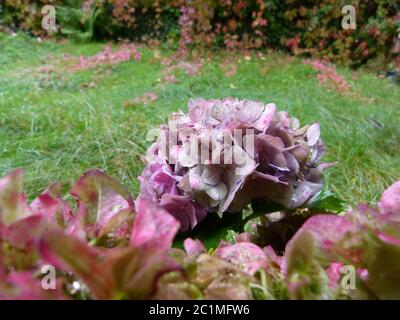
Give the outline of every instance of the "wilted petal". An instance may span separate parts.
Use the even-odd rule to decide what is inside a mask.
[[[276,177],[267,174],[263,174],[256,171],[252,176],[245,180],[242,187],[237,192],[233,200],[229,209],[236,212],[246,207],[251,201],[256,199],[261,201],[277,203],[289,209],[293,190],[292,186],[285,182],[281,181]]]
[[[254,127],[259,130],[263,132],[265,132],[269,127],[276,113],[276,105],[273,103],[269,103],[271,104],[267,104],[262,114],[259,119],[255,122]]]
[[[219,183],[218,185],[206,191],[206,192],[213,200],[220,201],[226,197],[228,190],[225,184],[223,183]]]
[[[231,168],[233,169],[229,170],[224,171],[224,179],[227,183],[228,187],[228,192],[225,199],[220,203],[219,211],[222,212],[226,212],[230,206],[235,197],[237,192],[242,188],[246,177],[245,176],[237,175],[236,173],[236,169]]]
[[[197,166],[190,169],[188,175],[190,187],[195,190],[205,190],[209,188],[208,184],[206,184],[202,177],[201,168],[200,166]]]
[[[294,192],[292,197],[291,206],[292,208],[296,208],[302,205],[308,201],[311,197],[315,195],[320,191],[321,191],[323,187],[322,183],[314,183],[307,181],[303,181],[298,183],[298,185],[294,188]]]
[[[319,123],[315,123],[308,128],[307,133],[307,141],[309,146],[311,147],[317,144],[319,140],[320,136],[320,127]]]
[[[287,166],[288,169],[295,174],[297,174],[298,173],[300,168],[299,163],[295,157],[289,152],[284,152],[283,154],[286,160]]]
[[[196,203],[188,196],[184,196],[164,194],[160,202],[160,206],[166,210],[167,210],[169,214],[176,218],[180,223],[181,230],[184,231],[188,230],[189,228],[193,229],[196,225],[204,219],[206,215],[206,210],[200,205]]]
[[[261,102],[245,100],[243,104],[242,104],[237,112],[236,116],[238,120],[239,121],[243,123],[250,124],[252,124],[258,120],[263,114],[265,118],[264,112],[265,108],[265,104]],[[260,125],[259,131],[260,129],[261,131],[264,127],[260,120],[259,126]],[[264,124],[268,125],[268,122]]]
[[[147,165],[142,174],[139,178],[141,185],[141,195],[151,199],[155,202],[158,202],[161,197],[164,193],[177,194],[177,186],[176,188],[177,181],[171,169],[170,165],[162,162],[154,162]]]

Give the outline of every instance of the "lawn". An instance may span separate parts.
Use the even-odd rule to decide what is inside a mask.
[[[24,167],[26,172],[25,189],[30,200],[51,182],[60,179],[67,189],[86,169],[98,167],[120,180],[136,195],[138,191],[138,177],[143,167],[140,157],[151,142],[145,140],[147,131],[165,122],[169,113],[180,110],[187,111],[187,100],[194,97],[221,98],[230,96],[276,103],[279,110],[286,110],[305,124],[320,121],[323,137],[328,149],[325,159],[329,161],[339,161],[338,165],[330,170],[327,179],[330,187],[351,205],[359,201],[376,201],[383,190],[400,177],[400,87],[366,70],[351,71],[345,68],[336,68],[352,87],[348,92],[340,92],[318,82],[316,71],[301,59],[274,52],[258,55],[221,52],[208,52],[203,55],[203,67],[196,75],[189,75],[181,70],[176,73],[177,83],[163,81],[165,67],[161,62],[174,52],[166,49],[139,47],[142,57],[140,61],[133,60],[113,65],[102,65],[84,70],[71,70],[67,60],[80,55],[91,56],[102,50],[106,43],[77,44],[72,42],[39,41],[22,35],[11,37],[0,34],[0,176],[15,168]],[[128,102],[149,92],[156,94],[158,98],[146,104]],[[237,72],[227,76],[221,68],[221,63],[229,69],[237,67]]]

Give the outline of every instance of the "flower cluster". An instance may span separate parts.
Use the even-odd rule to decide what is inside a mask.
[[[289,117],[286,112],[278,112],[275,105],[260,102],[230,98],[222,100],[207,100],[199,98],[189,101],[189,113],[174,113],[169,120],[169,125],[162,125],[157,141],[148,150],[146,160],[147,164],[140,178],[141,186],[141,196],[148,198],[168,211],[181,222],[182,230],[195,227],[205,216],[207,212],[239,212],[255,199],[279,204],[286,208],[296,208],[303,205],[312,197],[322,189],[323,170],[331,164],[319,163],[324,153],[324,145],[320,137],[319,123],[301,127],[297,119]]]
[[[256,298],[263,299],[394,299],[400,298],[399,281],[400,245],[400,180],[384,192],[376,208],[363,205],[342,215],[326,214],[315,215],[308,219],[288,242],[282,255],[278,255],[271,246],[261,247],[251,242],[249,234],[238,234],[234,243],[221,242],[212,257],[208,255],[201,242],[190,239],[185,240],[186,259],[197,257],[196,264],[200,270],[205,260],[213,260],[217,274],[223,264],[227,271],[234,266],[236,275],[241,274],[242,285],[232,280],[228,281],[222,291],[217,275],[209,281],[217,281],[214,294],[206,290],[207,297],[238,299]],[[185,290],[191,281],[177,277],[168,281],[165,276],[162,289],[158,293],[159,298],[196,298],[196,292]]]

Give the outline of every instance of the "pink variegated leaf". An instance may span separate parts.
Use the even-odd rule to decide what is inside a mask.
[[[157,282],[162,275],[168,272],[180,270],[180,266],[166,254],[168,253],[155,250],[149,250],[148,246],[137,248],[127,247],[121,255],[117,255],[116,258],[105,262],[112,266],[112,271],[119,291],[124,299],[138,299],[151,298],[156,291],[157,287]]]
[[[86,240],[86,233],[85,218],[86,210],[84,205],[80,205],[82,206],[79,206],[77,211],[75,215],[72,216],[69,220],[66,228],[65,229],[65,233],[78,239],[85,240]]]
[[[165,273],[179,268],[179,266],[167,256],[166,252],[162,251],[152,250],[146,245],[138,247],[118,247],[111,250],[102,250],[91,247],[82,241],[59,232],[52,232],[45,235],[40,245],[40,251],[44,260],[60,269],[72,272],[73,275],[84,282],[89,289],[93,298],[100,299],[138,299],[149,298],[155,292],[157,280]]]
[[[0,300],[60,300],[68,298],[62,293],[62,284],[59,280],[56,283],[55,289],[47,290],[43,288],[41,280],[34,277],[33,273],[29,272],[12,272],[6,277],[5,281],[0,282]]]
[[[66,222],[72,217],[72,210],[68,204],[68,203],[63,200],[61,196],[61,184],[58,182],[52,184],[40,195],[29,205],[29,210],[30,209],[32,213],[37,214],[45,215],[51,219],[61,227],[65,226]],[[56,212],[53,212],[53,206],[57,206]]]
[[[32,215],[26,218],[21,219],[13,223],[8,226],[3,228],[2,237],[3,239],[8,241],[12,246],[19,249],[30,250],[34,249],[44,231],[50,227],[44,216],[39,215]]]
[[[56,219],[55,215],[57,212],[58,207],[58,203],[54,198],[47,194],[42,194],[36,198],[29,206],[29,208],[32,213],[32,214],[41,215],[51,220],[55,220]]]
[[[84,281],[89,288],[93,297],[100,299],[107,299],[112,297],[114,293],[112,291],[115,287],[115,283],[110,270],[105,269],[101,261],[100,250],[95,248],[91,247],[81,240],[72,237],[58,231],[54,232],[49,232],[43,236],[39,246],[41,255],[44,261],[60,269],[72,272],[76,276]]]
[[[72,188],[71,193],[78,201],[79,208],[84,208],[85,212],[85,223],[92,231],[94,237],[98,236],[100,230],[106,226],[110,219],[111,219],[122,210],[131,209],[133,212],[134,203],[130,194],[124,186],[114,179],[108,176],[100,170],[94,169],[96,170],[91,170],[82,175]]]

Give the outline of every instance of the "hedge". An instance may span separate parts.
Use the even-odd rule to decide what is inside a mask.
[[[387,62],[394,59],[399,51],[399,46],[395,46],[400,28],[400,12],[395,0],[358,0],[348,1],[326,0],[321,1],[293,0],[282,1],[276,0],[194,0],[190,1],[178,0],[88,0],[84,1],[70,0],[37,1],[31,0],[5,0],[5,4],[0,12],[2,24],[14,29],[24,30],[36,35],[46,35],[41,25],[42,18],[41,9],[46,4],[54,5],[57,13],[58,36],[66,35],[80,39],[127,39],[146,42],[155,40],[174,45],[180,40],[180,44],[189,47],[223,47],[231,50],[254,49],[269,47],[288,50],[296,54],[307,54],[348,65],[357,66],[365,63],[372,58],[380,57]],[[346,30],[342,28],[342,7],[347,4],[355,6],[357,28]]]

